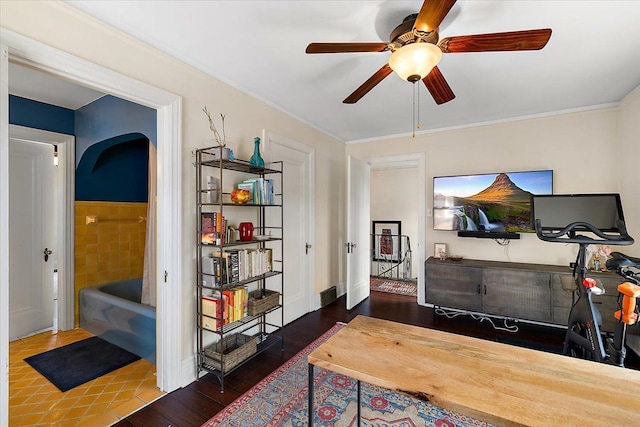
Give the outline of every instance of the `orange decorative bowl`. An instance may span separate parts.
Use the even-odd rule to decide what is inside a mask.
[[[251,197],[251,193],[249,191],[242,189],[236,189],[231,192],[230,196],[231,198],[231,202],[235,204],[246,204],[250,201]]]

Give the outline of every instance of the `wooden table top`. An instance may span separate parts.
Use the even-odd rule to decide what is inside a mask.
[[[359,315],[310,354],[307,361],[312,364],[369,383],[424,399],[437,406],[502,426],[600,426],[604,425],[631,426],[640,425],[640,372],[619,367],[424,328]]]

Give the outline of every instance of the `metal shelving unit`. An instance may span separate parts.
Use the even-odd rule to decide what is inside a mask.
[[[224,377],[236,369],[240,369],[245,362],[268,348],[278,344],[284,349],[283,327],[284,323],[283,242],[283,225],[282,162],[270,162],[263,168],[252,166],[247,161],[221,159],[219,147],[210,147],[196,150],[196,213],[197,271],[196,275],[197,339],[197,378],[203,372],[210,372],[219,379],[222,393],[224,389]],[[203,296],[221,297],[223,291],[235,289],[240,286],[264,296],[266,291],[279,292],[277,304],[261,312],[248,315],[225,324],[222,317],[217,319],[216,327],[208,328],[203,325]],[[230,283],[216,282],[217,275],[203,272],[203,257],[217,253],[222,254],[229,250],[262,249],[272,249],[271,271]],[[255,217],[254,236],[269,236],[249,241],[223,241],[212,244],[202,244],[202,214],[216,212],[232,224],[236,217],[247,217],[246,210],[254,211],[249,215]],[[231,202],[229,187],[235,188],[238,181],[247,178],[272,178],[274,201],[269,204],[236,204]],[[225,343],[232,334],[240,334],[255,341],[255,352],[244,355],[244,349],[233,348]],[[216,201],[210,202],[209,193],[216,191],[204,186],[204,175],[217,173],[219,185]],[[233,360],[228,368],[227,361],[235,357],[242,352],[242,361]],[[218,358],[214,360],[210,357],[212,347],[216,348]],[[207,287],[205,279],[215,284]]]

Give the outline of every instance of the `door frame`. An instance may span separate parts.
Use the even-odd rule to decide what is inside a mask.
[[[421,265],[426,258],[425,246],[426,242],[426,159],[425,153],[411,153],[405,154],[374,157],[368,160],[372,170],[387,169],[385,170],[417,168],[418,196],[418,238],[416,254],[416,259]],[[419,305],[425,305],[424,268],[418,267],[418,296],[417,300]]]
[[[304,190],[307,194],[309,199],[308,211],[303,216],[303,227],[306,231],[307,242],[313,245],[311,251],[312,256],[308,257],[308,264],[306,270],[306,282],[310,288],[308,290],[307,313],[320,308],[320,297],[312,286],[315,282],[315,260],[314,255],[316,252],[312,249],[315,245],[315,206],[315,148],[277,133],[263,128],[262,139],[264,144],[263,149],[265,156],[268,161],[274,161],[272,153],[273,149],[273,145],[280,145],[306,154],[308,159],[309,168]],[[287,241],[283,242],[286,246]]]
[[[75,169],[75,136],[9,124],[9,138],[32,142],[45,143],[58,146],[59,162],[57,174],[61,175],[60,186],[61,203],[57,204],[58,223],[56,225],[58,238],[56,247],[57,251],[56,255],[58,262],[58,297],[57,301],[58,315],[58,330],[70,330],[74,328],[74,233]]]
[[[157,277],[165,279],[158,283],[158,303],[156,309],[157,365],[157,386],[164,391],[172,391],[185,384],[187,370],[192,377],[192,369],[185,369],[181,361],[182,323],[182,304],[174,304],[181,299],[182,265],[182,197],[181,193],[182,173],[182,98],[174,94],[31,39],[4,28],[0,28],[0,39],[3,45],[2,77],[0,89],[0,128],[7,129],[2,125],[8,118],[8,59],[104,93],[113,95],[157,110],[158,188],[158,211],[157,234]],[[0,409],[8,407],[8,325],[3,321],[0,326],[0,397]],[[0,314],[8,311],[8,278],[4,266],[8,266],[7,252],[3,251],[0,257],[1,280],[0,285]],[[8,222],[8,195],[3,190],[0,194],[0,235],[4,236]],[[3,131],[0,135],[0,159],[8,149],[8,134]],[[8,176],[7,163],[0,160],[0,183]],[[7,249],[8,243],[0,239],[0,249]]]

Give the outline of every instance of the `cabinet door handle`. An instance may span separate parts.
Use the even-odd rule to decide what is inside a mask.
[[[487,287],[488,286],[484,285],[484,295],[487,295]]]
[[[481,286],[479,283],[477,286],[477,294],[481,294]]]

